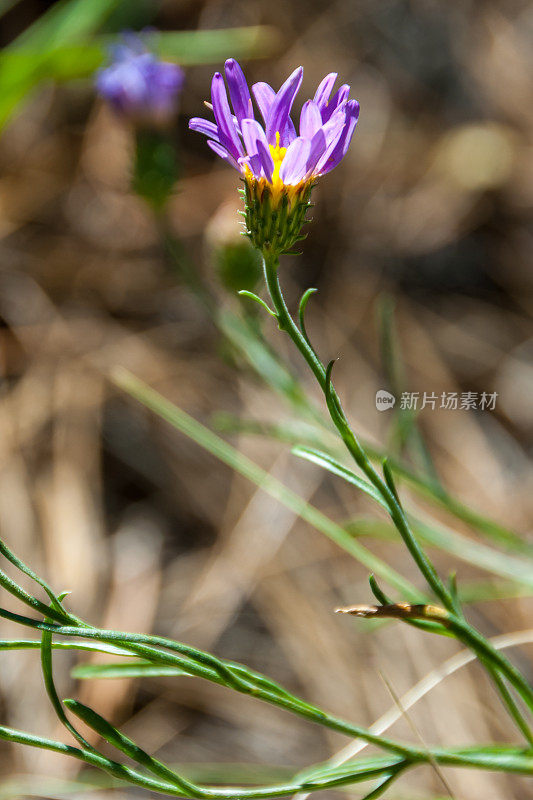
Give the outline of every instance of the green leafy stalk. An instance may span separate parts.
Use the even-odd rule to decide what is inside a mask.
[[[375,557],[364,550],[355,552],[347,544],[345,531],[326,518],[316,509],[308,504],[248,459],[237,452],[227,443],[126,371],[121,370],[114,375],[115,382],[128,392],[195,441],[289,507],[296,511],[299,515],[332,538],[372,569]],[[386,574],[390,569],[378,560],[378,567],[375,571],[397,588],[405,580],[393,572],[392,579]],[[357,479],[361,483],[357,486],[374,496],[377,491],[376,487]],[[528,686],[518,679],[522,692],[530,693]],[[406,595],[410,600],[420,594],[411,590]],[[429,627],[431,623],[420,622],[420,627]],[[450,593],[450,602],[453,608],[453,599]],[[505,665],[512,670],[511,664]],[[381,499],[386,503],[386,497]],[[386,487],[387,493],[391,491]]]
[[[419,569],[434,593],[448,609],[453,609],[453,599],[414,536],[405,515],[394,494],[383,479],[379,476],[347,422],[338,397],[331,383],[330,377],[332,364],[326,369],[290,315],[281,290],[278,277],[279,259],[266,248],[263,250],[265,279],[272,302],[278,318],[279,327],[288,334],[310,367],[326,397],[332,419],[348,450],[360,468],[382,497],[395,524]]]
[[[95,628],[82,621],[75,625],[62,625],[47,619],[39,621],[0,608],[0,616],[41,632],[41,658],[47,691],[58,716],[83,747],[72,747],[1,726],[0,739],[63,753],[106,771],[123,781],[171,796],[205,798],[209,800],[258,800],[301,792],[310,792],[377,779],[378,783],[365,796],[369,799],[378,797],[405,770],[420,764],[438,764],[499,770],[521,774],[533,774],[533,755],[517,748],[426,749],[388,739],[344,720],[333,716],[293,695],[270,679],[239,664],[226,661],[185,644],[162,637],[128,633]],[[389,754],[334,767],[320,764],[310,768],[287,783],[250,788],[234,787],[216,788],[200,786],[187,780],[150,755],[90,708],[74,700],[65,701],[65,706],[118,750],[155,775],[151,778],[114,760],[108,759],[88,744],[67,719],[53,681],[51,652],[61,644],[51,640],[53,636],[93,640],[88,643],[73,643],[70,647],[82,649],[96,649],[118,655],[141,656],[144,662],[131,664],[134,668],[172,666],[175,675],[184,674],[203,678],[256,698],[353,738],[359,738],[376,745]],[[463,622],[444,610],[420,606],[433,621],[451,627],[455,624],[465,637],[471,633],[461,629]],[[39,646],[38,642],[0,642],[0,648]],[[493,654],[485,641],[476,642],[488,659]],[[374,588],[381,600],[387,600],[375,584]],[[498,668],[504,672],[505,664],[498,661]],[[512,682],[513,674],[506,672],[506,676]]]
[[[52,664],[52,632],[43,630],[41,640],[41,664],[44,680],[46,690],[51,703],[57,716],[66,729],[67,729],[83,748],[93,750],[92,746],[85,739],[70,722],[65,713],[54,684]]]
[[[533,776],[533,757],[522,750],[506,746],[498,746],[493,748],[476,748],[424,751],[417,759],[370,759],[334,768],[318,768],[306,778],[279,785],[254,788],[232,787],[203,790],[203,796],[212,800],[259,800],[265,798],[281,797],[303,791],[317,791],[363,781],[379,775],[380,769],[384,780],[388,780],[395,771],[399,772],[411,766],[433,761],[441,765],[459,767],[474,767],[479,769]],[[0,725],[0,739],[68,755],[105,771],[125,782],[171,796],[184,797],[183,792],[175,786],[146,776],[131,768],[93,752],[66,745],[56,741],[32,735]],[[367,798],[377,797],[371,793]]]
[[[517,705],[511,704],[506,685],[495,675],[498,670],[506,677],[533,712],[533,689],[515,667],[503,656],[492,648],[490,644],[465,620],[455,595],[444,584],[416,538],[399,500],[394,483],[393,474],[388,462],[384,463],[384,481],[373,467],[365,451],[350,427],[331,381],[332,361],[325,368],[310,343],[306,334],[298,328],[288,310],[280,287],[278,275],[279,258],[264,246],[263,251],[265,280],[278,321],[279,328],[287,333],[308,364],[324,393],[328,409],[332,420],[346,446],[356,463],[377,491],[418,568],[433,592],[443,604],[446,612],[446,625],[463,642],[473,649],[484,664],[491,664],[489,671],[514,721],[526,735],[529,745],[531,741],[528,726],[519,719]],[[350,480],[345,473],[344,478]]]
[[[118,750],[160,778],[174,785],[188,796],[199,798],[206,796],[204,790],[184,778],[147,753],[127,737],[111,725],[100,715],[85,705],[72,699],[64,700],[65,705],[89,727],[95,731]]]
[[[89,627],[71,627],[55,625],[21,616],[0,608],[0,616],[23,625],[60,636],[94,639],[105,644],[116,644],[148,659],[176,666],[191,675],[209,680],[279,707],[350,737],[358,737],[392,752],[411,757],[419,755],[419,751],[407,745],[375,735],[361,727],[331,715],[291,694],[266,677],[243,666],[223,661],[209,654],[178,642],[162,637],[128,633]],[[176,653],[188,652],[190,658],[184,658]],[[164,648],[175,652],[164,652]]]

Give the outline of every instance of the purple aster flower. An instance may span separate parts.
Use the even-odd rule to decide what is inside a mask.
[[[96,88],[100,95],[120,114],[140,122],[162,123],[170,120],[177,110],[178,98],[183,85],[184,75],[182,69],[176,64],[158,60],[154,54],[147,49],[140,37],[130,34],[124,36],[124,42],[111,49],[112,60],[109,66],[99,70],[96,77]]]
[[[198,118],[191,119],[188,127],[205,135],[209,147],[242,174],[245,184],[245,213],[247,234],[258,248],[267,247],[279,253],[288,252],[299,239],[315,180],[338,165],[348,150],[359,117],[359,102],[349,99],[349,85],[342,85],[331,97],[337,74],[333,73],[326,76],[319,85],[313,98],[305,102],[300,113],[298,133],[291,117],[291,110],[303,77],[303,68],[299,67],[290,75],[277,92],[268,84],[261,82],[252,86],[252,93],[262,118],[262,124],[255,117],[251,94],[241,67],[233,58],[225,62],[226,83],[218,71],[212,78],[211,99],[214,121]]]
[[[249,88],[241,68],[234,59],[229,59],[224,66],[231,109],[224,79],[220,73],[216,72],[212,80],[211,97],[215,122],[199,118],[190,119],[189,127],[207,136],[209,146],[220,156],[241,172],[247,181],[256,182],[270,189],[275,202],[285,190],[294,195],[293,189],[313,182],[316,178],[337,166],[347,152],[359,115],[358,101],[348,99],[350,86],[343,84],[331,98],[331,93],[337,77],[336,73],[328,74],[319,85],[313,99],[305,103],[300,114],[298,134],[290,115],[293,103],[302,81],[303,68],[299,67],[289,76],[277,93],[266,83],[256,83],[251,89],[264,123],[256,121]]]

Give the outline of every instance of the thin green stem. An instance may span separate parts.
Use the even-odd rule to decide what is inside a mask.
[[[375,735],[361,727],[329,714],[314,706],[292,695],[263,676],[259,676],[241,666],[242,673],[246,675],[246,679],[236,676],[236,669],[212,656],[209,666],[203,664],[203,653],[180,643],[161,637],[127,633],[90,627],[73,627],[54,625],[18,615],[0,608],[0,616],[34,629],[48,631],[59,636],[93,639],[127,648],[150,660],[155,657],[159,663],[164,663],[179,667],[192,675],[206,679],[277,706],[311,721],[348,736],[360,738],[391,752],[410,758],[417,758],[422,751],[407,745]],[[191,659],[199,655],[197,660],[187,660],[171,653],[162,653],[158,647],[167,648],[180,653],[184,650],[189,651]],[[233,673],[229,682],[225,679],[229,673]]]
[[[88,750],[82,749],[42,737],[36,736],[4,726],[0,726],[0,739],[17,744],[28,745],[33,747],[71,756],[89,765],[100,769],[125,782],[158,792],[180,797],[184,795],[170,785],[148,778],[131,768]]]
[[[64,704],[86,724],[117,749],[158,777],[174,785],[188,796],[195,798],[206,797],[205,789],[190,782],[158,760],[154,758],[106,721],[102,716],[83,704],[71,699],[66,699]]]
[[[381,763],[381,771],[384,777],[396,770],[403,770],[416,764],[429,763],[431,759],[441,765],[467,767],[525,775],[533,775],[533,757],[515,748],[500,746],[493,752],[484,752],[479,749],[435,750],[430,753],[425,750],[418,759]],[[374,777],[379,770],[370,766],[365,771],[363,763],[357,762],[351,765],[331,770],[321,777],[319,770],[299,781],[295,780],[286,784],[252,788],[245,787],[203,788],[203,796],[212,800],[261,800],[265,798],[280,797],[304,791],[317,791],[341,785],[359,782]],[[184,797],[184,792],[174,786],[146,776],[131,768],[95,753],[0,725],[0,739],[68,755],[88,764],[99,768],[128,783],[171,796]]]
[[[54,620],[60,623],[71,622],[70,618],[68,614],[46,604],[31,595],[22,588],[5,573],[0,569],[0,586],[29,607],[46,617]]]
[[[52,643],[52,632],[43,630],[41,638],[41,664],[45,687],[52,706],[59,720],[79,744],[85,749],[94,750],[88,741],[84,738],[70,722],[65,713],[63,707],[56,690],[53,678]]]
[[[420,571],[434,593],[441,601],[453,620],[455,632],[460,639],[491,663],[505,675],[529,707],[533,711],[533,690],[518,670],[504,657],[492,648],[486,640],[466,622],[457,600],[440,579],[435,569],[414,535],[394,489],[392,473],[388,473],[389,480],[383,480],[376,471],[348,423],[340,402],[330,379],[332,363],[325,368],[307,339],[297,326],[288,309],[280,287],[278,275],[279,259],[265,248],[263,255],[265,280],[278,320],[279,328],[287,333],[308,364],[324,393],[331,418],[352,457],[384,500],[394,523]],[[496,685],[514,721],[518,722],[515,710],[509,703],[508,693],[503,683],[496,679]]]
[[[485,658],[481,657],[480,659],[494,682],[504,704],[515,723],[517,728],[524,736],[530,748],[533,748],[533,735],[531,730],[521,711],[507,687],[497,668]]]
[[[423,551],[411,530],[408,522],[393,492],[375,470],[365,452],[348,424],[339,399],[334,389],[330,386],[326,369],[294,321],[286,305],[279,282],[278,275],[279,258],[264,250],[263,254],[265,279],[272,302],[277,314],[279,327],[288,334],[310,367],[322,390],[326,394],[331,393],[333,407],[329,409],[334,423],[354,460],[382,496],[387,504],[391,517],[416,563],[431,589],[448,610],[454,610],[453,599],[437,574],[433,566]]]
[[[455,633],[456,637],[477,654],[481,661],[487,660],[506,677],[525,702],[529,709],[533,713],[533,687],[529,684],[521,673],[514,665],[463,618],[449,614],[449,627]],[[507,704],[505,696],[503,701]]]

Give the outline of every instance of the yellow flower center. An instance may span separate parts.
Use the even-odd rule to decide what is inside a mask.
[[[281,191],[284,186],[279,174],[281,165],[287,151],[287,148],[280,146],[280,133],[276,132],[276,145],[269,145],[270,152],[274,163],[274,167],[272,177],[272,187],[274,191]]]
[[[285,185],[280,176],[280,169],[288,148],[280,146],[280,133],[276,131],[276,145],[269,145],[270,153],[274,164],[271,182],[265,176],[257,179],[253,174],[250,168],[246,165],[244,170],[245,178],[251,187],[258,186],[262,189],[268,187],[271,193],[273,207],[277,206],[282,196],[286,196],[291,204],[301,192],[303,187],[307,186],[310,182],[309,180],[303,181],[296,185]]]

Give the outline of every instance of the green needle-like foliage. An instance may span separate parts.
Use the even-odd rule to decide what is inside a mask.
[[[408,768],[423,764],[439,764],[499,770],[529,775],[533,770],[533,754],[530,749],[511,747],[493,747],[471,749],[429,750],[381,736],[308,703],[265,676],[240,664],[223,660],[197,648],[162,637],[100,629],[76,618],[62,607],[55,612],[63,621],[52,621],[50,611],[62,600],[49,589],[50,607],[25,591],[12,579],[0,574],[0,586],[15,599],[23,602],[34,612],[38,609],[44,613],[42,621],[0,607],[0,616],[41,633],[41,640],[19,640],[0,642],[0,650],[39,648],[45,685],[56,714],[81,747],[76,747],[0,726],[0,739],[65,754],[98,768],[125,782],[170,796],[221,799],[282,797],[298,792],[308,792],[371,781],[376,781],[364,797],[377,797]],[[326,764],[313,766],[286,783],[249,788],[240,786],[220,788],[195,784],[153,757],[93,710],[75,700],[61,701],[54,685],[52,656],[55,649],[98,650],[107,654],[134,657],[130,661],[108,666],[101,665],[78,669],[78,675],[85,677],[121,675],[140,676],[169,675],[201,678],[276,706],[311,722],[378,746],[386,754],[334,767]],[[411,622],[419,618],[443,626],[480,653],[483,663],[490,662],[490,669],[497,669],[500,683],[505,679],[527,700],[527,685],[521,676],[498,651],[464,622],[449,612],[430,606],[409,606]],[[69,718],[67,712],[78,718],[121,754],[133,760],[139,767],[134,769],[116,760],[110,759],[88,743]],[[27,575],[33,573],[2,543],[1,552]],[[517,705],[513,700],[519,726],[525,735],[527,729]],[[386,599],[373,580],[374,590],[382,600]],[[32,576],[40,587],[44,584],[38,576]],[[386,613],[388,605],[376,607]]]

